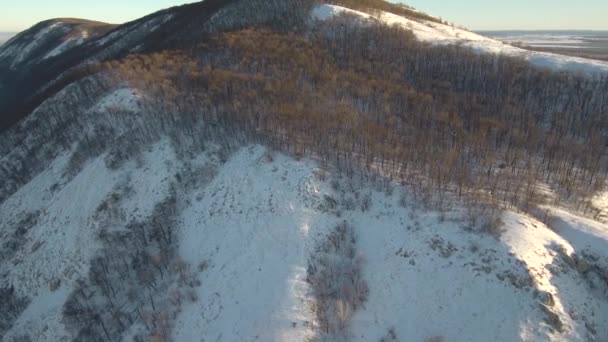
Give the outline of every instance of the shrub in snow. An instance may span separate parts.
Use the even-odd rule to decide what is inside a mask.
[[[34,211],[36,212],[22,213],[17,219],[18,221],[11,227],[11,223],[5,228],[7,232],[5,236],[0,236],[0,239],[4,241],[1,246],[0,253],[0,261],[8,260],[15,256],[16,253],[24,246],[27,241],[26,235],[31,228],[35,226],[40,215],[40,211]],[[10,228],[14,229],[11,232]]]
[[[143,135],[132,132],[127,132],[113,141],[107,154],[104,159],[106,167],[110,169],[115,170],[122,166],[127,161],[139,158],[142,154],[145,146],[150,145],[153,141],[152,137],[146,137],[146,139],[140,138]]]
[[[480,231],[480,232],[489,234],[495,237],[499,237],[503,232],[503,226],[504,224],[501,219],[502,211],[489,205],[482,203],[477,204],[473,203],[469,203],[466,208],[465,219],[468,224],[470,229]]]
[[[334,191],[339,191],[340,189],[340,182],[338,180],[334,179],[335,180],[332,180],[330,184],[331,184],[331,186]]]
[[[271,149],[267,148],[264,154],[264,158],[265,162],[270,163],[272,163],[274,160],[274,153]]]
[[[28,335],[19,335],[21,336],[17,336],[12,339],[13,342],[32,342],[32,340],[30,336]]]
[[[169,335],[171,321],[185,299],[192,301],[197,299],[189,290],[200,285],[189,271],[189,265],[178,258],[176,253],[175,222],[178,211],[176,195],[172,194],[156,206],[150,217],[143,221],[129,224],[125,230],[111,231],[102,227],[99,237],[104,246],[97,257],[92,260],[88,278],[78,282],[64,305],[63,316],[67,327],[76,331],[78,340],[95,341],[120,340],[123,333],[135,324],[144,324],[146,328],[144,334],[152,340],[165,341]],[[108,224],[111,220],[110,216],[100,214],[107,210],[109,202],[113,206],[119,205],[122,196],[111,196],[103,204],[96,217]]]
[[[388,331],[386,335],[380,339],[380,342],[397,342],[399,341],[395,330],[392,326]]]
[[[404,190],[399,197],[399,205],[403,208],[407,208],[408,206],[408,199],[407,195]]]
[[[61,285],[61,280],[57,278],[58,279],[54,279],[49,282],[49,289],[52,291],[56,291]]]
[[[425,339],[425,342],[444,342],[444,338],[441,336],[432,336]]]
[[[361,210],[365,212],[366,211],[367,211],[371,208],[372,202],[372,198],[370,193],[368,193],[363,196],[361,200]]]
[[[311,285],[315,299],[313,310],[317,318],[321,334],[320,339],[326,341],[347,340],[346,328],[355,311],[367,300],[369,290],[361,275],[362,261],[356,252],[356,240],[353,227],[344,222],[337,226],[334,230],[317,248],[314,255],[310,257],[307,273],[307,280]]]
[[[356,206],[356,204],[355,200],[351,197],[347,197],[342,201],[342,205],[344,209],[348,211],[352,211],[355,210]]]
[[[83,168],[87,161],[102,154],[107,147],[109,142],[113,139],[115,132],[114,128],[102,126],[101,125],[97,127],[93,133],[85,133],[77,144],[70,158],[66,167],[65,174],[70,178],[78,174]]]
[[[30,301],[28,298],[20,297],[17,294],[13,286],[6,287],[0,287],[0,341],[4,333],[11,327],[13,323],[26,308]]]
[[[323,197],[324,199],[323,204],[322,204],[320,209],[324,211],[330,211],[335,209],[337,205],[337,201],[331,196],[327,194],[326,193]]]

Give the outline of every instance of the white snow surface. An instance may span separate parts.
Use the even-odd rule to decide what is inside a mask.
[[[435,44],[461,44],[479,52],[505,55],[524,58],[534,65],[546,67],[552,70],[562,71],[577,72],[588,74],[603,73],[608,72],[608,62],[592,60],[550,53],[538,52],[521,49],[502,42],[466,30],[435,22],[422,20],[413,20],[390,13],[381,11],[373,15],[335,5],[323,4],[315,7],[311,15],[314,20],[327,20],[337,15],[347,14],[356,16],[368,21],[373,21],[389,25],[396,25],[412,31],[419,40]]]
[[[313,166],[281,156],[273,163],[264,162],[264,150],[258,146],[240,150],[221,170],[218,175],[202,194],[194,194],[193,205],[183,213],[184,225],[180,252],[184,259],[195,265],[207,260],[210,266],[202,278],[203,285],[199,290],[200,302],[185,309],[178,319],[175,329],[175,341],[191,341],[206,335],[205,339],[233,341],[258,339],[264,341],[302,341],[312,333],[306,327],[306,322],[312,322],[307,304],[310,291],[305,281],[307,261],[315,246],[315,240],[327,233],[328,229],[338,222],[338,218],[320,213],[315,208],[328,188],[315,179]]]

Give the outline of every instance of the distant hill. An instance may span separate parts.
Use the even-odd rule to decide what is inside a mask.
[[[480,31],[479,34],[496,39],[520,48],[532,51],[541,52],[546,52],[598,60],[608,61],[608,31],[561,30],[551,30],[547,31],[539,30],[504,30],[502,31]]]

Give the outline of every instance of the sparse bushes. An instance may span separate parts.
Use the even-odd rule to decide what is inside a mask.
[[[332,211],[336,209],[338,202],[331,196],[327,194],[326,193],[323,197],[323,201],[320,205],[320,209],[324,211]]]
[[[92,260],[88,278],[79,282],[64,305],[63,316],[68,327],[77,331],[78,336],[77,340],[94,341],[120,340],[122,333],[134,324],[143,324],[145,328],[145,337],[153,340],[166,341],[170,330],[170,323],[186,299],[193,302],[197,298],[193,288],[201,285],[189,270],[189,265],[183,262],[176,253],[175,221],[178,213],[176,195],[172,194],[156,206],[150,217],[144,221],[129,224],[126,230],[111,231],[103,228],[104,221],[113,216],[102,213],[118,205],[123,197],[119,192],[118,196],[110,195],[108,200],[103,202],[96,214],[97,219],[102,220],[102,229],[99,237],[104,247],[98,256]]]
[[[270,163],[272,163],[274,160],[274,153],[271,149],[267,148],[265,152],[263,157],[265,162]]]
[[[503,229],[504,223],[501,218],[502,211],[498,211],[485,216],[481,217],[480,227],[482,232],[489,234],[493,236],[498,237],[503,233]]]
[[[216,166],[211,163],[206,163],[201,166],[194,166],[190,163],[185,163],[185,165],[180,172],[176,174],[176,179],[177,181],[176,186],[180,188],[181,190],[186,191],[194,189],[199,189],[213,180],[216,175],[218,171]]]
[[[26,308],[30,301],[28,298],[18,296],[13,286],[9,286],[7,287],[0,287],[0,341],[6,331],[11,327],[13,323]]]
[[[501,219],[502,215],[502,210],[483,203],[478,204],[472,203],[468,203],[465,208],[466,212],[464,217],[469,229],[476,230],[493,236],[497,238],[503,233],[503,226],[504,224]]]
[[[342,204],[343,208],[348,211],[352,211],[356,209],[356,203],[354,198],[349,196],[343,199]]]
[[[19,335],[21,336],[17,336],[11,341],[16,342],[32,342],[32,340],[30,336],[28,335]]]
[[[362,261],[356,250],[356,237],[353,229],[348,223],[344,222],[337,226],[331,234],[321,243],[309,260],[307,275],[307,280],[311,285],[315,299],[313,310],[318,322],[321,333],[320,341],[336,341],[347,340],[347,333],[346,329],[351,318],[355,311],[362,306],[367,299],[369,290],[361,275]]]
[[[34,212],[23,213],[16,218],[17,222],[15,223],[10,222],[3,228],[4,235],[0,237],[3,240],[0,251],[0,262],[8,260],[14,257],[17,252],[26,244],[28,231],[37,224],[40,214],[39,210]]]
[[[361,210],[364,212],[368,211],[371,207],[372,203],[372,198],[371,193],[366,193],[368,194],[363,195],[361,199]]]
[[[399,205],[403,208],[407,208],[409,204],[409,199],[407,193],[404,191],[401,192],[399,199]]]
[[[50,291],[54,292],[55,291],[61,286],[61,280],[58,278],[52,279],[54,280],[49,281],[49,287]]]
[[[396,333],[395,328],[391,327],[388,331],[386,335],[380,339],[380,342],[399,342],[399,340]]]
[[[140,138],[142,135],[135,132],[128,132],[113,140],[104,159],[105,164],[108,169],[115,170],[122,166],[127,161],[139,158],[143,152],[144,147],[149,145],[153,142],[149,138],[144,140]]]
[[[443,342],[446,340],[442,337],[444,336],[432,336],[427,338],[426,338],[424,342]]]
[[[339,191],[341,189],[341,185],[339,180],[335,179],[332,179],[330,183],[331,184],[331,188],[335,191]]]
[[[83,137],[77,144],[70,158],[66,167],[65,174],[70,178],[78,174],[83,168],[87,161],[102,154],[108,146],[109,142],[112,140],[115,133],[113,128],[108,128],[104,126],[98,126],[93,134],[85,132]]]

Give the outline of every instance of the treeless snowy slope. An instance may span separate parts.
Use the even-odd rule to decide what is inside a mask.
[[[608,72],[608,62],[598,61],[549,53],[530,51],[518,48],[490,38],[479,35],[475,33],[447,25],[429,21],[408,19],[391,13],[381,12],[373,15],[334,5],[323,4],[314,8],[311,15],[314,20],[326,20],[336,15],[347,14],[389,25],[396,25],[412,31],[419,40],[435,44],[461,44],[480,52],[498,54],[524,58],[536,65],[559,71],[581,72],[590,74]]]
[[[195,265],[208,264],[201,278],[203,284],[198,291],[199,302],[185,309],[177,320],[174,337],[176,341],[209,340],[243,341],[248,340],[275,341],[303,341],[312,335],[311,325],[314,320],[309,305],[311,300],[309,287],[305,280],[308,259],[314,250],[315,241],[325,235],[340,219],[317,210],[328,187],[315,177],[315,167],[307,162],[297,162],[284,156],[277,156],[274,162],[267,162],[262,147],[250,147],[237,152],[226,164],[221,166],[215,179],[203,190],[193,194],[192,206],[183,212],[183,231],[180,251],[185,260]]]

